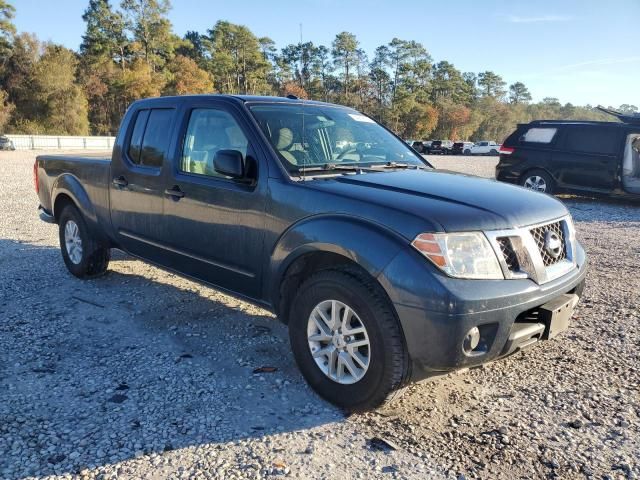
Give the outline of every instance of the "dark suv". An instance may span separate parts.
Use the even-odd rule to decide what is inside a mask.
[[[500,159],[496,169],[496,178],[500,181],[519,184],[528,188],[551,194],[565,192],[627,196],[640,198],[640,118],[631,116],[620,116],[621,122],[563,121],[542,120],[520,125],[505,141],[500,150]]]

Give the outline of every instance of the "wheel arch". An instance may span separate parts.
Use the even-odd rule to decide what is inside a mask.
[[[53,213],[56,223],[59,222],[60,216],[65,206],[72,205],[76,207],[82,215],[87,227],[95,237],[105,242],[108,242],[104,231],[99,222],[95,208],[87,192],[78,179],[71,174],[63,174],[57,178],[52,186],[52,205]]]
[[[295,285],[299,285],[307,277],[318,270],[339,267],[349,267],[375,281],[389,299],[388,293],[376,277],[403,247],[405,240],[385,227],[362,219],[341,215],[323,215],[306,219],[287,230],[276,244],[271,254],[265,283],[266,295],[280,319],[286,323],[289,305],[295,292]]]

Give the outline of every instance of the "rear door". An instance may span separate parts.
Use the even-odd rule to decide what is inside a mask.
[[[173,268],[226,289],[254,298],[259,298],[262,268],[267,182],[268,177],[266,163],[254,130],[249,125],[238,106],[227,101],[206,98],[185,102],[171,170],[166,178],[164,208],[168,224],[168,248]],[[256,171],[257,179],[252,185],[220,175],[214,169],[213,160],[218,150],[239,150],[248,165]],[[179,196],[170,194],[177,191]]]
[[[558,184],[562,187],[581,190],[611,191],[615,187],[618,169],[619,158],[623,144],[622,129],[606,125],[590,125],[570,124],[563,127],[558,149],[553,150],[552,163],[556,172]]]
[[[136,255],[161,263],[162,249],[158,248],[165,236],[166,228],[163,212],[163,202],[165,185],[164,172],[166,168],[166,155],[173,137],[172,131],[176,112],[175,108],[143,108],[131,113],[132,117],[122,145],[118,146],[119,158],[114,158],[111,166],[110,201],[111,219],[115,235],[119,244],[128,251]]]

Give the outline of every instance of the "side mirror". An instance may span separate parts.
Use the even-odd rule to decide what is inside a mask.
[[[220,150],[216,152],[213,161],[214,170],[219,174],[236,179],[244,178],[245,174],[244,161],[243,155],[240,151],[227,149],[228,150]]]

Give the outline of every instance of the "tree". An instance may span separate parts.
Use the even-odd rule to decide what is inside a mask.
[[[75,73],[78,61],[74,52],[59,45],[48,44],[34,71],[34,98],[41,103],[41,122],[44,126],[46,133],[57,134],[86,135],[89,131],[87,100],[81,88],[76,82]]]
[[[129,41],[126,35],[127,25],[121,13],[114,12],[108,0],[90,0],[89,4],[82,17],[87,24],[80,48],[80,52],[86,64],[108,58],[119,63],[124,70]]]
[[[206,44],[206,37],[199,33],[194,31],[187,31],[179,45],[175,50],[175,54],[189,58],[195,61],[200,68],[206,68],[207,57]]]
[[[486,72],[479,73],[477,82],[481,89],[483,96],[492,97],[498,99],[502,99],[506,93],[504,89],[506,82],[503,81],[502,77],[491,71],[484,71]]]
[[[4,131],[11,118],[12,113],[15,109],[15,105],[14,105],[8,101],[8,95],[6,91],[0,89],[0,132]]]
[[[172,6],[169,0],[122,0],[121,7],[125,13],[128,23],[133,31],[135,40],[140,44],[144,60],[154,72],[163,67],[168,59],[172,56],[175,46],[175,37],[171,32],[172,27],[167,15]]]
[[[637,113],[638,111],[638,107],[634,105],[627,104],[623,104],[618,107],[618,110],[622,112],[622,113],[629,114]]]
[[[434,70],[432,83],[431,94],[432,100],[435,102],[442,99],[451,99],[455,104],[469,105],[475,96],[472,87],[465,80],[460,72],[450,63],[446,61],[441,61],[436,66]]]
[[[343,69],[343,82],[345,99],[348,103],[350,78],[350,69],[352,69],[358,58],[358,49],[359,43],[354,35],[348,32],[342,32],[337,34],[332,44],[332,54],[334,58],[334,62],[337,67]]]
[[[532,97],[527,87],[521,82],[517,82],[509,86],[509,99],[510,103],[514,104],[527,103],[531,101]]]
[[[0,0],[0,61],[3,61],[11,48],[12,41],[16,31],[15,27],[12,21],[15,13],[15,8],[5,0]]]
[[[198,67],[197,63],[193,59],[178,55],[169,63],[168,68],[171,78],[166,87],[163,93],[169,95],[200,94],[209,93],[213,93],[213,83],[208,72]]]
[[[211,59],[209,72],[214,76],[216,90],[225,93],[246,93],[250,94],[263,93],[269,90],[268,75],[271,65],[265,58],[257,38],[247,27],[224,21],[218,21],[212,29],[208,31],[207,46]]]

